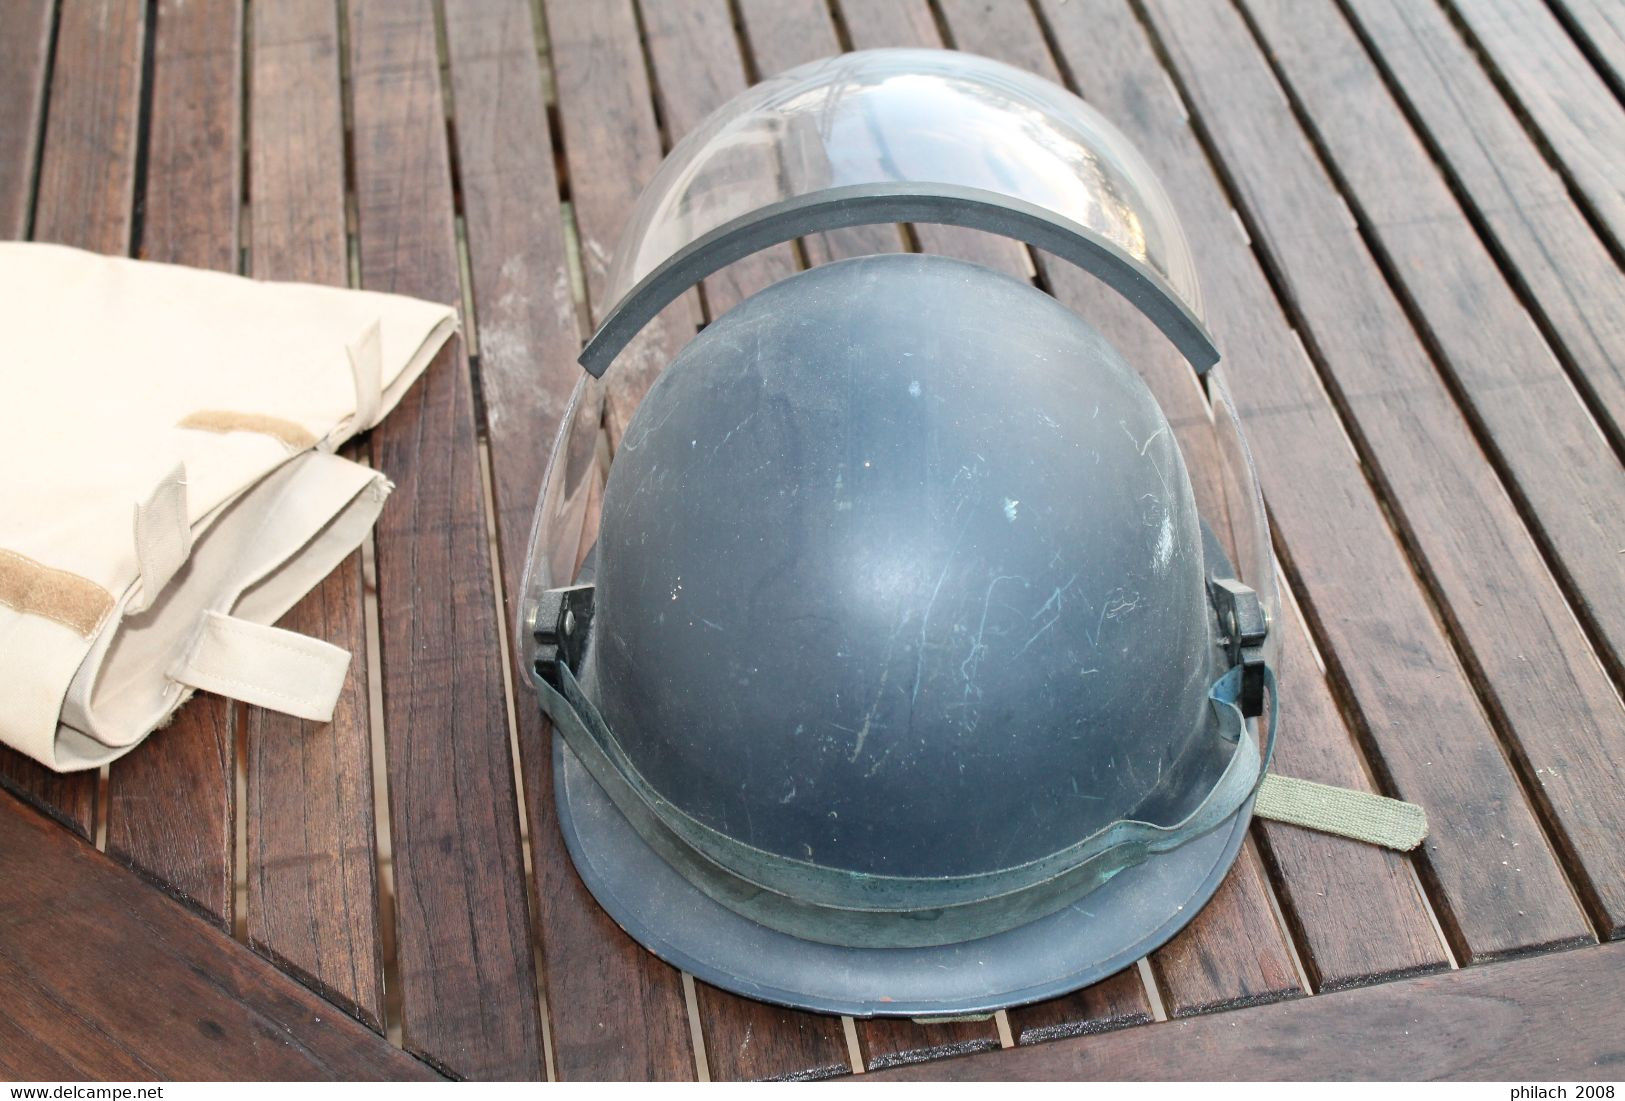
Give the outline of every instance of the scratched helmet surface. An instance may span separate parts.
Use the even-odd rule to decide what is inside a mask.
[[[1200,322],[1191,265],[1165,197],[1121,135],[1059,89],[990,61],[918,51],[874,51],[796,70],[726,107],[677,148],[646,196],[619,253],[625,293],[582,360],[601,372],[634,330],[696,279],[763,244],[853,222],[938,218],[1055,247],[1131,299],[1188,357],[1212,414],[1179,428],[1107,332],[1025,281],[964,260],[910,253],[857,256],[778,279],[716,318],[658,373],[613,445],[602,435],[604,384],[585,379],[560,430],[538,508],[522,611],[541,703],[555,725],[555,789],[564,838],[588,888],[626,930],[665,959],[727,989],[787,1004],[854,1015],[967,1013],[1050,996],[1105,976],[1171,936],[1210,896],[1238,850],[1272,737],[1274,592],[1267,531],[1228,390]],[[1118,212],[1094,223],[1070,185],[1045,184],[1068,203],[941,178],[828,181],[694,222],[682,201],[719,143],[737,154],[739,133],[797,134],[802,112],[862,100],[866,134],[908,143],[925,107],[951,112],[969,83],[979,110],[1027,121],[1041,97],[1047,150],[1061,131],[1095,144],[1065,164],[1129,165],[1133,189],[1084,180]],[[1159,251],[1153,260],[1111,234],[1138,220]],[[826,125],[831,164],[844,148]]]

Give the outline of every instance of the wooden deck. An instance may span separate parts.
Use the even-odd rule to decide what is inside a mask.
[[[464,304],[465,329],[379,429],[353,447],[398,483],[372,540],[283,621],[361,654],[334,723],[322,727],[207,697],[102,775],[55,776],[0,750],[0,895],[0,1076],[28,1079],[150,1076],[829,1077],[911,1064],[914,1076],[1621,1077],[1625,1053],[1617,1000],[1625,970],[1625,931],[1625,273],[1625,10],[1602,0],[529,0],[9,0],[0,13],[0,234],[246,273],[396,291]],[[1083,992],[968,1024],[855,1021],[779,1010],[695,983],[631,943],[594,904],[572,871],[553,816],[548,735],[506,637],[546,449],[604,295],[608,260],[636,195],[672,142],[750,81],[846,48],[949,45],[1006,60],[1070,86],[1125,129],[1157,169],[1184,222],[1259,464],[1288,588],[1280,772],[1397,795],[1427,807],[1433,834],[1410,858],[1275,824],[1259,824],[1218,896],[1182,935],[1138,966]],[[916,243],[1026,274],[1078,309],[1112,308],[1088,278],[1022,249],[921,229],[845,231],[807,244],[811,262]],[[735,266],[659,319],[652,348],[667,356],[705,320],[799,262],[787,247]],[[1133,348],[1174,420],[1203,413],[1163,348]]]

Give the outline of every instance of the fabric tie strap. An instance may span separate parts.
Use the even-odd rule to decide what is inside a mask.
[[[128,603],[127,610],[136,614],[149,608],[190,556],[193,538],[188,512],[186,471],[184,465],[178,463],[163,479],[146,500],[136,505],[134,519],[134,539],[140,578],[140,591]]]
[[[367,430],[376,424],[381,415],[383,363],[381,329],[379,322],[374,321],[363,332],[359,339],[346,349],[350,364],[355,388],[356,408],[352,423],[352,433]]]
[[[189,650],[167,675],[174,682],[319,723],[330,721],[351,659],[348,652],[330,643],[293,632],[209,611],[203,614],[199,630]]]
[[[1428,827],[1425,811],[1417,805],[1359,790],[1343,788],[1267,773],[1257,792],[1253,811],[1258,817],[1295,825],[1401,851],[1412,851],[1427,836]]]

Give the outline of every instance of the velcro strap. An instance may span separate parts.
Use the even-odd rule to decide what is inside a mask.
[[[350,661],[349,652],[326,641],[210,611],[203,614],[198,633],[186,655],[167,675],[176,682],[307,720],[330,722]]]
[[[1425,811],[1417,805],[1359,790],[1337,787],[1268,773],[1257,791],[1253,812],[1259,817],[1296,825],[1400,851],[1412,851],[1427,836],[1428,828]]]
[[[192,547],[192,533],[189,519],[185,465],[177,464],[157,486],[147,500],[136,505],[134,520],[134,540],[141,585],[139,593],[126,605],[129,612],[138,613],[150,607],[188,558]]]

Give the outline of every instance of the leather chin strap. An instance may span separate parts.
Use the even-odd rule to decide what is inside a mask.
[[[1236,703],[1242,685],[1239,666],[1219,678],[1208,692],[1218,735],[1236,747],[1213,788],[1187,816],[1170,825],[1122,818],[1061,851],[1027,864],[968,877],[903,877],[862,875],[757,849],[695,820],[655,791],[630,762],[565,663],[558,662],[558,686],[538,680],[542,704],[563,739],[644,840],[706,895],[759,923],[810,940],[856,947],[918,947],[975,939],[1022,925],[1071,904],[1124,870],[1203,835],[1231,820],[1252,799],[1268,759]],[[1276,723],[1274,676],[1266,669],[1271,743]]]

